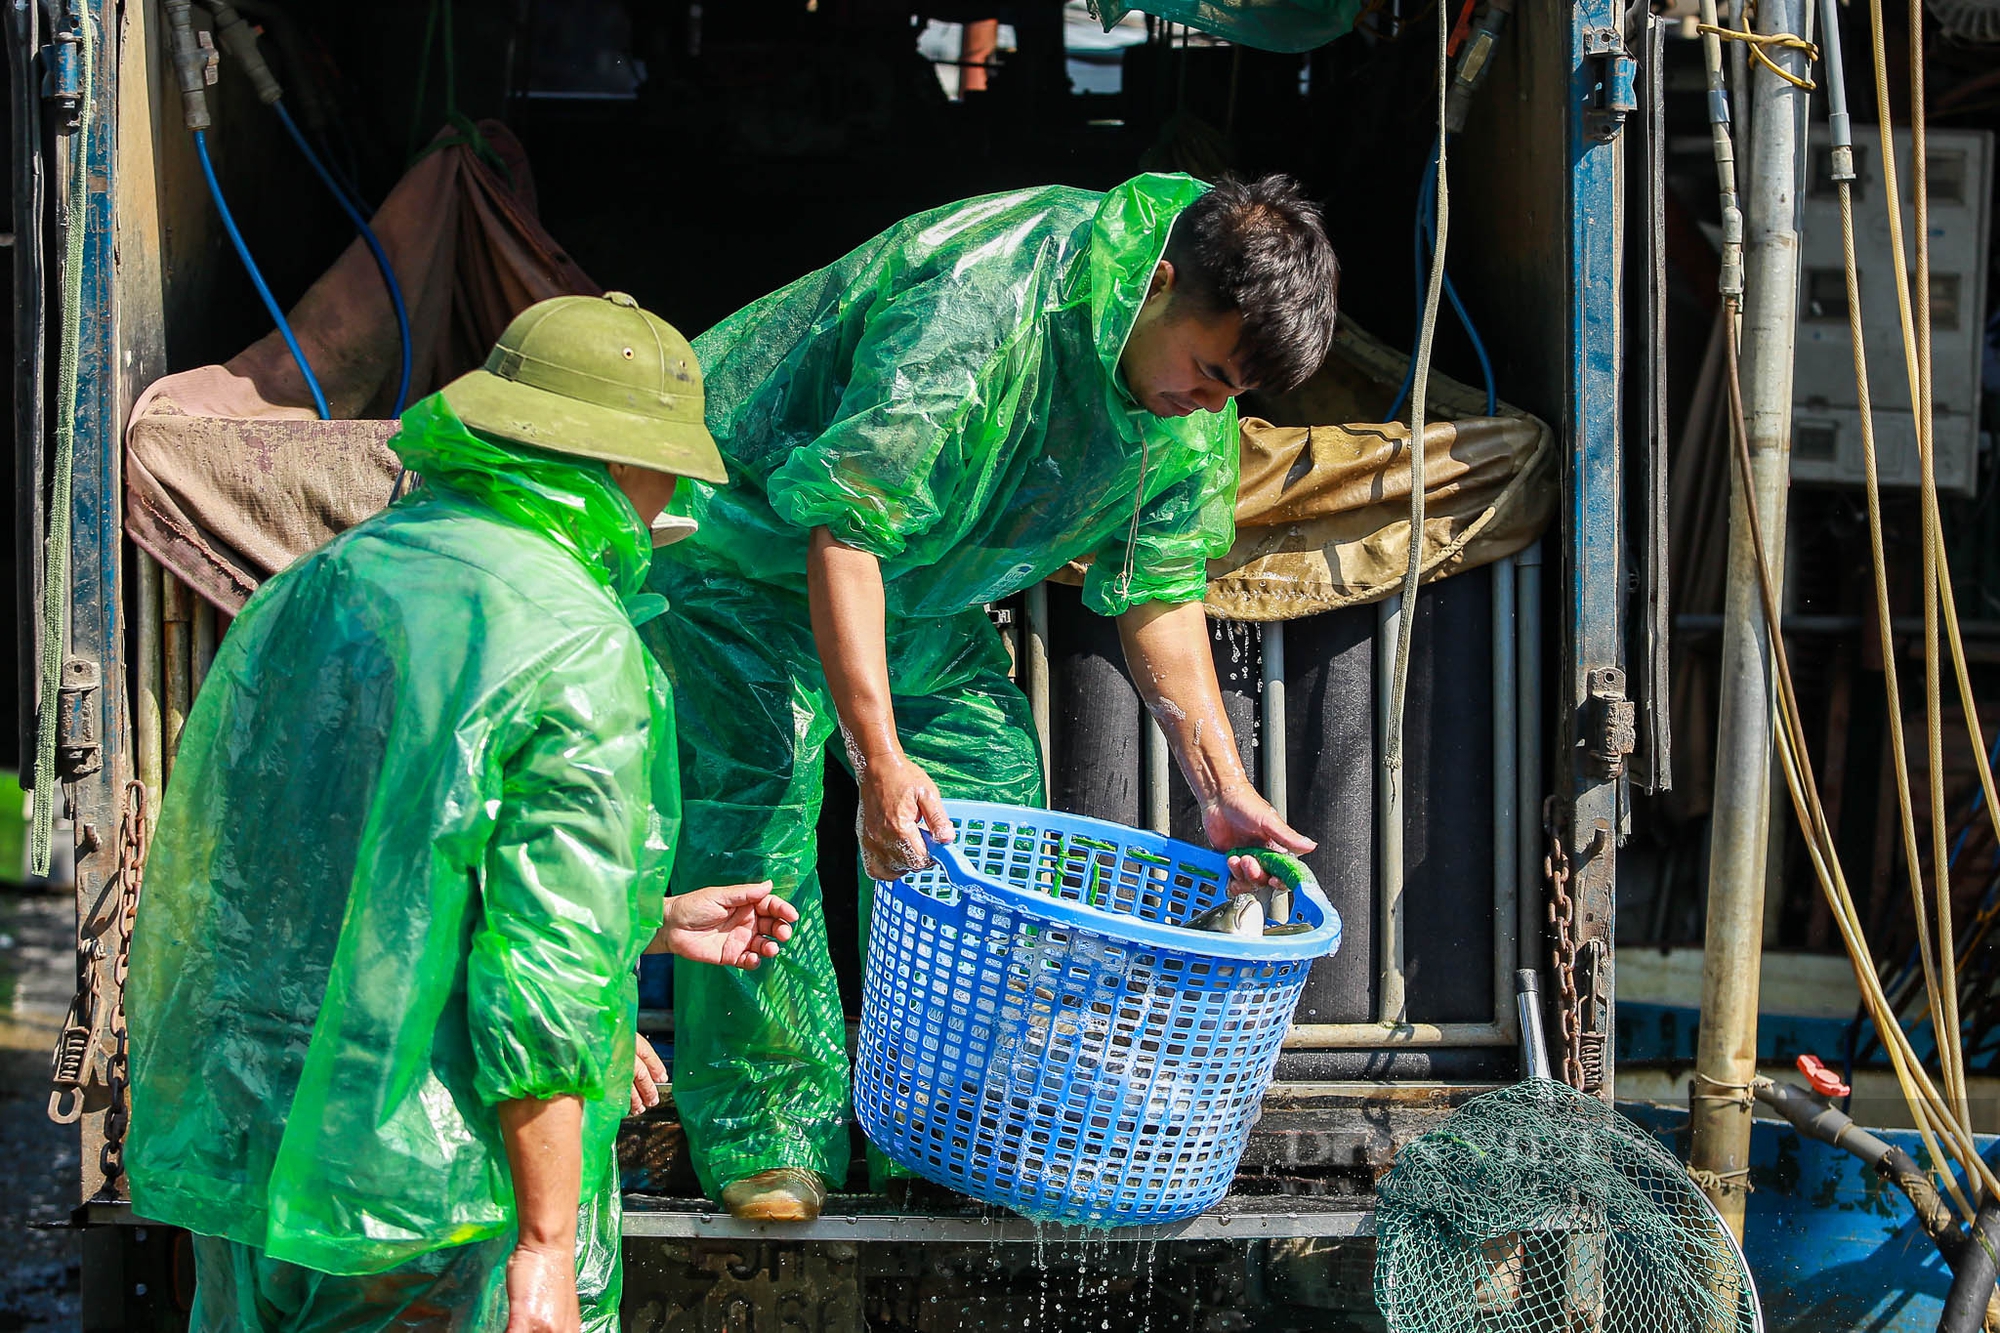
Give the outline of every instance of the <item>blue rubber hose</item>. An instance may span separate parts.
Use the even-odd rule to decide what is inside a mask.
[[[324,393],[285,317],[254,261],[226,203],[210,158],[204,130],[196,129],[193,133],[198,159],[210,192],[226,231],[265,306],[303,375],[320,419],[330,421],[331,415]]]
[[[413,343],[407,309],[393,268],[378,238],[353,201],[312,148],[280,98],[271,104],[294,143],[361,235],[370,250],[385,283],[397,322],[400,342],[400,376],[392,415],[400,417],[407,404],[412,375]]]
[[[1428,163],[1420,190],[1415,227],[1415,266],[1419,320],[1424,303],[1431,239],[1435,229],[1437,154],[1434,150]],[[1486,394],[1486,416],[1493,416],[1497,410],[1497,384],[1489,354],[1447,271],[1442,280],[1443,291],[1472,345],[1480,365]],[[1393,419],[1401,412],[1413,386],[1416,360],[1413,355],[1387,417]]]
[[[1419,196],[1413,219],[1413,250],[1418,324],[1421,326],[1427,295],[1426,249],[1423,236],[1424,220],[1424,202],[1428,191],[1435,179],[1433,168],[1436,160],[1434,154],[1419,187]],[[1413,388],[1416,369],[1416,357],[1413,353],[1407,363],[1405,373],[1392,403],[1385,416],[1393,421],[1403,410]]]

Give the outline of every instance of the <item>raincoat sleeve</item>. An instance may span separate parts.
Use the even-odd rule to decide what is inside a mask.
[[[540,690],[534,731],[506,763],[495,829],[483,863],[480,917],[475,925],[468,968],[468,1011],[476,1063],[475,1088],[486,1102],[574,1095],[594,1100],[630,1076],[607,1067],[620,1030],[629,1020],[623,998],[624,976],[636,954],[633,900],[638,859],[648,839],[651,807],[648,797],[649,717],[643,699],[617,685],[642,669],[624,658],[641,651],[635,638],[606,635],[581,647],[556,667]]]
[[[1033,321],[1006,315],[1022,297],[974,266],[896,291],[867,316],[835,418],[814,441],[795,450],[773,473],[766,488],[772,510],[801,530],[825,525],[836,539],[888,561],[936,523],[961,473],[988,433],[1003,433],[1015,405],[1003,371],[1010,349]]]
[[[1118,616],[1135,605],[1152,601],[1182,603],[1201,600],[1206,594],[1206,561],[1226,554],[1234,540],[1234,515],[1240,458],[1236,415],[1233,403],[1221,416],[1217,442],[1206,465],[1156,496],[1141,513],[1135,539],[1124,524],[1099,546],[1084,578],[1083,599],[1088,608],[1104,616]]]

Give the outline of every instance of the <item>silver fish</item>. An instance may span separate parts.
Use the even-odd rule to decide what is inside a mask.
[[[1258,895],[1264,902],[1267,924],[1266,935],[1282,928],[1292,920],[1294,908],[1292,889],[1280,883],[1275,882]]]
[[[1265,924],[1264,909],[1255,894],[1242,894],[1227,898],[1188,921],[1185,928],[1240,937],[1259,938],[1264,934]]]

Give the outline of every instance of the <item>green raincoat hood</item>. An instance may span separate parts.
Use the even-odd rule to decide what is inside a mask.
[[[477,437],[433,396],[408,410],[393,445],[425,485],[267,580],[231,626],[187,720],[161,812],[132,944],[129,989],[133,1118],[125,1154],[133,1201],[147,1216],[333,1274],[377,1272],[439,1248],[506,1235],[515,1216],[495,1102],[573,1094],[585,1098],[583,1195],[603,1201],[578,1243],[616,1270],[616,1135],[633,1064],[634,964],[658,923],[681,815],[671,694],[633,629],[633,604],[650,559],[649,535],[604,466]]]
[[[684,585],[657,572],[666,565],[803,592],[805,548],[814,527],[881,559],[890,616],[944,617],[1013,594],[1081,558],[1094,558],[1084,595],[1092,609],[1115,616],[1137,602],[1198,600],[1205,592],[1206,563],[1231,545],[1238,452],[1235,408],[1166,420],[1137,405],[1118,365],[1177,216],[1207,188],[1191,176],[1147,174],[1103,194],[1055,186],[982,197],[913,216],[834,263],[743,309],[695,341],[706,375],[709,426],[731,470],[727,489],[683,483],[673,510],[699,520],[701,531],[657,559],[653,586]]]
[[[440,393],[411,405],[402,418],[402,429],[388,442],[407,468],[424,479],[424,485],[475,499],[506,518],[542,533],[565,548],[621,597],[629,597],[641,588],[652,558],[651,535],[604,463],[550,452],[472,431],[459,419]]]
[[[1204,183],[1184,175],[1151,173],[1135,178],[1106,193],[1091,222],[1088,268],[1092,325],[1100,364],[1127,408],[1138,408],[1126,387],[1119,363],[1178,214],[1208,189]]]

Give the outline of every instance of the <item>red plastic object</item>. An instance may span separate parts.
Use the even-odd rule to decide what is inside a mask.
[[[1797,1068],[1805,1077],[1814,1092],[1827,1097],[1846,1097],[1852,1094],[1852,1088],[1813,1054],[1802,1054],[1797,1059]]]
[[[1467,0],[1449,38],[1447,54],[1449,58],[1455,58],[1461,45],[1467,36],[1476,5],[1476,0]]]

